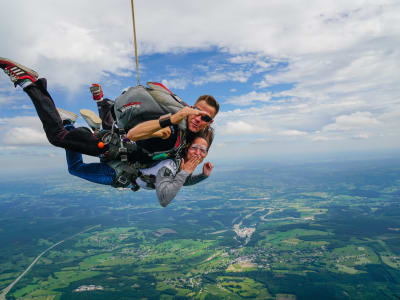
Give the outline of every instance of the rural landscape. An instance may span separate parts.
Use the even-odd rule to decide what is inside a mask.
[[[1,184],[0,206],[2,213],[0,217],[0,289],[4,291],[41,253],[45,252],[32,267],[5,295],[6,299],[203,299],[400,299],[400,160],[382,160],[378,161],[349,161],[290,165],[266,163],[261,166],[217,166],[213,176],[195,187],[186,188],[167,208],[160,207],[152,191],[119,190],[90,183],[62,174],[54,174],[42,180],[3,178]]]

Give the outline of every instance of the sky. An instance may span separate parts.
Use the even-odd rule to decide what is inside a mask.
[[[355,157],[364,153],[398,153],[400,149],[400,2],[395,0],[362,1],[262,0],[239,1],[235,0],[199,1],[169,0],[135,0],[135,14],[139,56],[139,72],[142,84],[148,81],[162,82],[189,104],[193,104],[197,97],[204,94],[211,94],[221,103],[221,109],[214,122],[216,137],[209,158],[214,161],[244,161],[248,159],[284,160],[303,157],[314,158],[325,155],[345,155],[350,152]],[[107,97],[114,99],[126,88],[137,84],[133,43],[132,19],[130,1],[122,0],[50,1],[0,0],[5,12],[0,21],[0,56],[9,58],[32,68],[48,80],[48,88],[57,106],[77,113],[82,108],[97,109],[89,92],[90,83],[101,83]],[[64,152],[48,143],[29,97],[19,88],[15,89],[6,74],[0,74],[0,166],[20,170],[42,167],[65,167]],[[76,124],[84,126],[84,121],[80,118]]]

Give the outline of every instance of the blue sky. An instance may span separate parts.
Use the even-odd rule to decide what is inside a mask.
[[[396,151],[400,150],[400,88],[398,82],[400,66],[400,20],[398,16],[400,5],[399,1],[258,1],[221,0],[217,1],[153,1],[135,0],[141,82],[160,81],[191,105],[200,94],[212,94],[221,102],[221,112],[215,120],[217,138],[209,156],[212,161],[270,158],[278,160],[305,156],[309,157],[350,152],[354,153]],[[65,3],[43,0],[38,4],[15,0],[4,5],[9,13],[0,20],[0,34],[3,38],[0,47],[0,56],[7,57],[33,68],[42,76],[48,78],[49,88],[57,106],[76,112],[81,108],[95,109],[88,88],[93,81],[103,85],[106,96],[113,99],[126,87],[136,84],[136,79],[130,9],[130,1],[69,1]],[[64,166],[63,151],[48,144],[29,98],[20,89],[14,89],[5,74],[0,76],[0,164],[23,169],[40,166]],[[81,118],[77,124],[85,125]]]

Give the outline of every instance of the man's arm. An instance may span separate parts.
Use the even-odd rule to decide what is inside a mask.
[[[130,140],[135,141],[143,140],[152,137],[153,133],[161,129],[160,123],[158,119],[156,120],[151,120],[143,122],[137,125],[128,131],[127,136]],[[188,107],[184,107],[170,117],[171,123],[174,125],[178,124],[189,115],[203,115],[208,113]]]

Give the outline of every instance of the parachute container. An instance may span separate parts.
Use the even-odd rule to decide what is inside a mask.
[[[145,121],[158,119],[161,116],[169,113],[174,114],[185,106],[187,106],[187,104],[161,84],[160,83],[148,82],[149,87],[140,86],[130,87],[115,100],[114,111],[118,128],[127,131],[138,124]],[[182,121],[179,125],[183,130],[186,126],[186,122]]]

